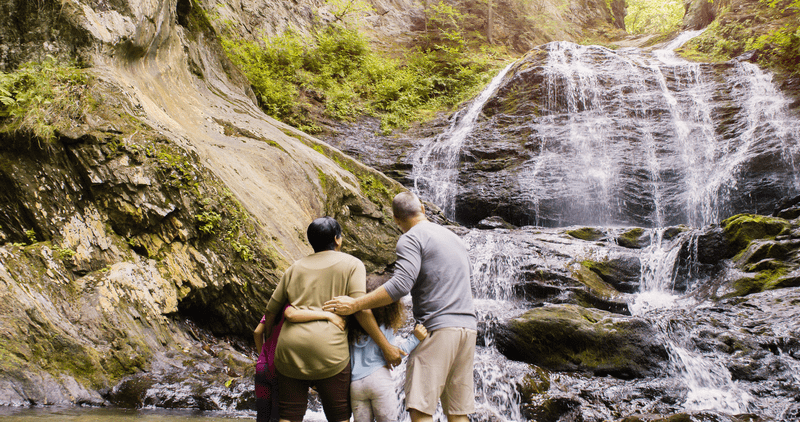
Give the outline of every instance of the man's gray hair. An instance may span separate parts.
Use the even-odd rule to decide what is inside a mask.
[[[395,217],[399,220],[407,220],[422,213],[421,202],[413,192],[407,191],[397,194],[394,198],[392,204],[392,209]]]

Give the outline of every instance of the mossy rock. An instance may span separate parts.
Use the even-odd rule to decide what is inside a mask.
[[[741,278],[733,281],[731,284],[732,291],[723,297],[730,297],[745,296],[751,294],[758,293],[763,291],[800,286],[800,274],[796,271],[789,272],[789,268],[775,264],[767,267],[752,277]]]
[[[586,371],[602,376],[609,375],[626,379],[653,375],[659,373],[668,358],[667,353],[651,326],[641,319],[624,317],[604,311],[583,308],[575,305],[552,305],[531,310],[499,327],[496,333],[498,349],[509,358],[530,363],[552,371]]]
[[[590,227],[584,227],[579,229],[569,230],[565,233],[575,238],[587,241],[596,241],[601,239],[605,236],[604,232],[599,229]]]
[[[774,239],[777,235],[790,230],[790,223],[784,219],[751,214],[741,214],[730,217],[722,222],[725,237],[729,243],[727,257],[732,257],[738,254],[747,248],[753,240],[760,239]]]
[[[520,393],[524,400],[536,394],[545,394],[550,388],[550,372],[531,364],[531,372],[525,375],[519,387]]]
[[[688,226],[681,225],[677,226],[669,227],[665,229],[662,235],[662,240],[670,240],[685,232],[689,230]]]
[[[765,241],[759,240],[753,240],[746,249],[735,258],[738,266],[743,267],[755,264],[765,260],[776,260],[783,261],[791,258],[792,252],[796,252],[797,247],[788,242]]]
[[[649,245],[650,241],[649,237],[645,237],[646,230],[642,228],[633,228],[622,233],[617,239],[617,243],[621,246],[628,248],[635,249],[640,249]]]
[[[623,300],[619,300],[620,296],[620,292],[606,282],[597,274],[582,264],[577,270],[573,272],[573,278],[585,286],[585,289],[574,289],[572,293],[575,299],[573,303],[575,303],[585,308],[595,308],[610,312],[628,315],[630,314],[627,304]]]
[[[638,259],[626,259],[619,258],[600,262],[588,260],[583,261],[581,264],[601,278],[603,282],[620,292],[633,293],[639,290],[639,282],[641,274],[641,267]]]

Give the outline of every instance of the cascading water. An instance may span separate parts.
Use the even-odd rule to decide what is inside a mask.
[[[682,297],[676,294],[673,288],[678,271],[676,269],[681,248],[689,242],[694,234],[691,230],[674,239],[664,240],[664,228],[651,231],[651,245],[643,251],[641,258],[642,265],[641,292],[635,296],[630,307],[632,314],[646,318],[658,329],[667,348],[672,366],[677,376],[689,391],[683,405],[684,409],[689,411],[704,410],[714,410],[732,414],[740,414],[749,411],[752,397],[734,382],[729,371],[721,364],[692,350],[686,339],[689,337],[680,326],[676,327],[671,319],[665,317],[665,311],[675,308],[689,309],[698,305],[691,297]]]
[[[771,76],[749,63],[729,62],[724,83],[704,64],[691,63],[676,57],[672,51],[700,31],[685,34],[651,56],[634,49],[615,52],[605,48],[560,42],[546,45],[547,63],[535,71],[542,72],[545,96],[538,114],[515,127],[531,128],[537,142],[536,153],[523,163],[515,177],[532,222],[553,226],[584,225],[607,226],[612,232],[633,224],[649,227],[649,245],[637,256],[641,265],[640,292],[626,296],[631,314],[648,320],[658,331],[669,355],[670,378],[651,381],[660,388],[678,391],[672,405],[633,398],[625,411],[610,404],[612,397],[635,395],[630,389],[654,389],[651,385],[574,377],[563,374],[552,380],[558,391],[578,390],[601,399],[580,399],[582,420],[610,420],[625,412],[715,411],[730,415],[756,411],[765,416],[780,419],[791,400],[767,397],[755,387],[734,381],[731,372],[713,353],[698,349],[690,339],[692,327],[679,323],[682,313],[705,312],[710,306],[691,298],[695,274],[677,269],[682,254],[696,242],[697,230],[685,227],[682,233],[665,235],[667,225],[706,226],[743,209],[758,212],[756,196],[770,188],[794,194],[800,187],[796,164],[799,154],[800,123],[785,112],[787,101],[771,83]],[[525,368],[500,356],[493,347],[493,327],[524,312],[532,305],[522,300],[521,286],[533,271],[565,272],[564,278],[587,256],[600,261],[614,258],[618,251],[564,241],[563,230],[527,227],[513,234],[507,230],[472,230],[463,235],[473,257],[473,291],[485,337],[476,357],[476,380],[479,399],[479,420],[520,420],[520,396],[515,387]],[[442,207],[450,218],[456,217],[460,151],[477,121],[480,111],[508,70],[498,75],[463,117],[456,116],[448,131],[414,153],[414,185],[421,196]],[[784,168],[788,182],[741,175],[757,173],[765,161]],[[793,357],[780,355],[781,366],[791,368],[799,366]],[[737,106],[719,104],[721,94]],[[562,296],[546,299],[559,304]],[[677,292],[676,283],[688,286]],[[735,126],[723,132],[721,125]]]
[[[495,76],[489,84],[472,103],[462,117],[458,113],[454,118],[449,128],[442,134],[424,145],[415,152],[412,158],[414,164],[412,174],[414,182],[414,190],[426,197],[439,206],[448,218],[454,218],[454,197],[457,185],[459,154],[464,141],[472,129],[484,104],[488,100],[513,64],[508,65]]]
[[[463,145],[457,178],[451,170],[449,179],[462,181],[457,189],[448,184],[449,192],[455,192],[455,202],[449,199],[446,206],[458,220],[473,224],[488,216],[499,215],[517,225],[533,224],[556,227],[580,224],[652,227],[687,224],[695,227],[718,222],[722,216],[745,212],[768,213],[780,198],[800,192],[796,164],[800,151],[796,141],[800,128],[798,120],[787,113],[788,100],[770,83],[770,76],[751,64],[733,61],[723,64],[688,63],[666,49],[648,55],[637,49],[612,50],[597,46],[583,46],[565,42],[553,42],[539,48],[514,65],[483,111],[486,118],[478,120]],[[435,196],[426,196],[435,203],[440,203]]]

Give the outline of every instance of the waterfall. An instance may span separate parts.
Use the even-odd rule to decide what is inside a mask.
[[[474,196],[454,199],[466,209],[500,213],[506,220],[556,227],[575,225],[660,227],[681,224],[697,227],[717,222],[732,214],[744,212],[767,213],[779,198],[800,193],[798,169],[800,122],[787,111],[788,101],[771,82],[771,76],[749,63],[732,61],[724,64],[691,63],[675,56],[671,49],[694,35],[696,31],[651,54],[635,49],[612,50],[598,46],[586,46],[565,42],[552,42],[512,67],[499,90],[499,99],[492,99],[493,116],[476,122],[465,148],[467,152],[450,151],[448,164],[435,164],[436,156],[428,153],[425,168],[447,167],[450,180],[474,185],[474,180],[486,181],[484,187],[472,187]],[[491,142],[504,142],[503,148],[517,149],[507,156],[510,163],[500,171],[484,170],[468,162],[456,163],[459,156],[479,157]],[[451,193],[445,201],[432,194],[429,198],[453,215],[453,191],[465,192],[466,188],[440,182],[441,189]],[[479,205],[471,203],[482,189],[501,189],[510,191]],[[524,112],[515,113],[515,104],[527,101]],[[476,222],[492,214],[471,215],[469,222]],[[415,171],[424,167],[415,163]]]
[[[690,297],[680,297],[673,290],[677,273],[676,267],[681,249],[687,244],[691,245],[696,233],[690,230],[670,240],[664,240],[664,228],[651,231],[651,244],[643,252],[640,259],[642,266],[640,286],[642,290],[635,297],[630,309],[633,315],[645,317],[658,329],[666,346],[673,369],[680,380],[687,390],[687,395],[682,407],[688,411],[711,410],[735,414],[745,413],[750,410],[751,395],[734,382],[728,369],[719,362],[693,350],[686,339],[690,337],[666,315],[668,310],[675,309],[690,309],[699,305]]]
[[[458,165],[461,147],[473,128],[485,103],[489,99],[501,82],[513,63],[508,65],[498,73],[481,93],[471,104],[464,114],[456,113],[453,117],[450,127],[443,133],[419,148],[412,157],[413,164],[412,177],[416,193],[438,205],[449,219],[455,219],[455,207],[454,200],[457,188]]]
[[[764,192],[798,193],[800,185],[796,162],[800,154],[800,123],[786,112],[788,100],[775,88],[770,75],[750,63],[732,62],[722,65],[691,63],[675,56],[674,50],[701,31],[682,35],[662,49],[647,53],[637,49],[613,50],[558,41],[542,46],[544,64],[510,66],[500,72],[468,109],[456,115],[442,135],[422,144],[413,156],[414,189],[455,218],[460,185],[472,176],[458,160],[473,141],[479,142],[479,132],[491,132],[490,141],[516,131],[526,133],[524,160],[515,161],[515,171],[501,174],[503,184],[517,184],[520,202],[509,207],[528,216],[537,226],[511,230],[472,230],[463,235],[473,263],[473,293],[482,334],[475,359],[477,420],[522,421],[518,386],[527,367],[502,357],[495,349],[494,328],[536,306],[548,303],[571,303],[568,298],[547,295],[558,289],[545,283],[525,285],[543,269],[555,280],[567,279],[586,257],[598,262],[612,258],[621,252],[600,247],[596,243],[566,241],[563,228],[571,225],[603,227],[605,235],[631,226],[646,227],[650,245],[636,253],[641,269],[638,292],[624,295],[632,316],[646,320],[654,327],[667,352],[669,375],[652,383],[665,383],[677,391],[667,411],[705,411],[735,414],[759,411],[775,417],[790,408],[788,400],[765,398],[752,388],[737,381],[720,356],[693,343],[697,335],[685,316],[708,309],[710,305],[692,297],[694,284],[702,282],[691,270],[700,227],[716,223],[737,211],[759,212],[757,196]],[[558,374],[551,377],[551,398],[573,389],[581,390],[581,413],[586,420],[610,420],[618,417],[609,397],[626,392],[624,381]],[[516,115],[501,108],[479,122],[478,116],[491,97],[515,90],[501,85],[521,80],[537,85],[535,114]],[[659,403],[633,403],[630,412],[659,413]],[[540,289],[536,304],[525,302],[525,288]],[[798,367],[794,357],[779,355],[783,366]],[[784,178],[777,180],[762,175],[765,169]],[[595,391],[594,403],[583,396],[585,391]]]

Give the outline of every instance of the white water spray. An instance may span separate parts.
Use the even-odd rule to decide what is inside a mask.
[[[484,105],[495,91],[513,64],[511,63],[498,73],[481,93],[471,104],[463,116],[456,114],[448,130],[417,150],[412,157],[413,163],[412,178],[414,182],[414,190],[422,197],[438,205],[449,219],[453,219],[455,215],[455,197],[458,186],[457,182],[459,158],[461,148],[473,128]]]

